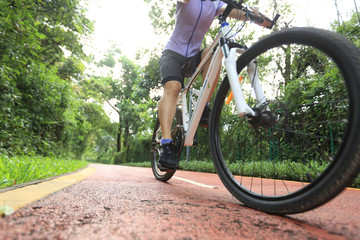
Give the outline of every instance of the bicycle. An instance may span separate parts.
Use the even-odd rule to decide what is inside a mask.
[[[242,10],[250,21],[270,28],[277,22],[278,14],[272,21],[260,13],[255,13],[241,1],[223,0],[228,6],[224,13],[219,16],[220,31],[203,59],[180,93],[178,106],[171,137],[176,141],[180,158],[183,146],[192,146],[201,115],[212,88],[218,81],[216,74],[221,67],[223,56],[226,74],[216,94],[210,119],[209,138],[213,164],[223,184],[233,196],[247,206],[273,214],[292,214],[311,210],[329,201],[342,191],[357,175],[360,169],[360,55],[358,50],[351,42],[332,32],[313,28],[292,28],[275,32],[263,38],[248,48],[234,41],[234,27],[230,27],[226,21],[229,12],[235,8]],[[174,175],[175,171],[162,172],[158,169],[159,149],[161,131],[158,119],[153,130],[151,155],[152,169],[156,179],[166,182]],[[201,89],[193,89],[193,84],[208,61],[211,64]],[[253,92],[243,82],[250,82]],[[190,96],[190,88],[195,96]],[[296,175],[296,179],[291,178]]]

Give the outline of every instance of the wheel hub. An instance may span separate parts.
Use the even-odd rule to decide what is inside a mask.
[[[261,111],[260,109],[256,108],[252,109],[255,111],[255,116],[249,115],[247,115],[247,117],[248,121],[251,126],[252,127],[257,129],[260,128],[270,128],[275,126],[276,120],[275,116],[269,111],[265,110],[266,111]]]

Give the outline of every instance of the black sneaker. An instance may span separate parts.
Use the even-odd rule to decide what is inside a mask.
[[[165,171],[174,170],[178,168],[178,159],[176,146],[174,141],[171,141],[171,142],[163,144],[160,147],[160,153],[159,166],[158,166],[161,171]]]
[[[211,112],[211,108],[206,104],[202,115],[200,121],[199,125],[203,127],[208,128],[209,126]]]

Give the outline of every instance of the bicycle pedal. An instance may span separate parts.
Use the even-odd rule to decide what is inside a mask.
[[[166,167],[164,166],[160,163],[158,163],[158,167],[161,172],[172,172],[176,170],[177,169],[179,168],[177,166],[175,169]]]

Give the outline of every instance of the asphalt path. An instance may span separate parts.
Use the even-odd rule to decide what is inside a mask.
[[[225,189],[216,174],[177,171],[173,178],[167,183],[159,182],[153,177],[151,169],[108,165],[93,164],[89,166],[96,169],[93,174],[79,182],[74,182],[62,189],[16,210],[14,214],[0,218],[0,239],[181,239],[185,240],[198,239],[360,239],[360,190],[347,189],[335,199],[321,207],[309,212],[294,215],[282,216],[271,215],[245,207]]]

